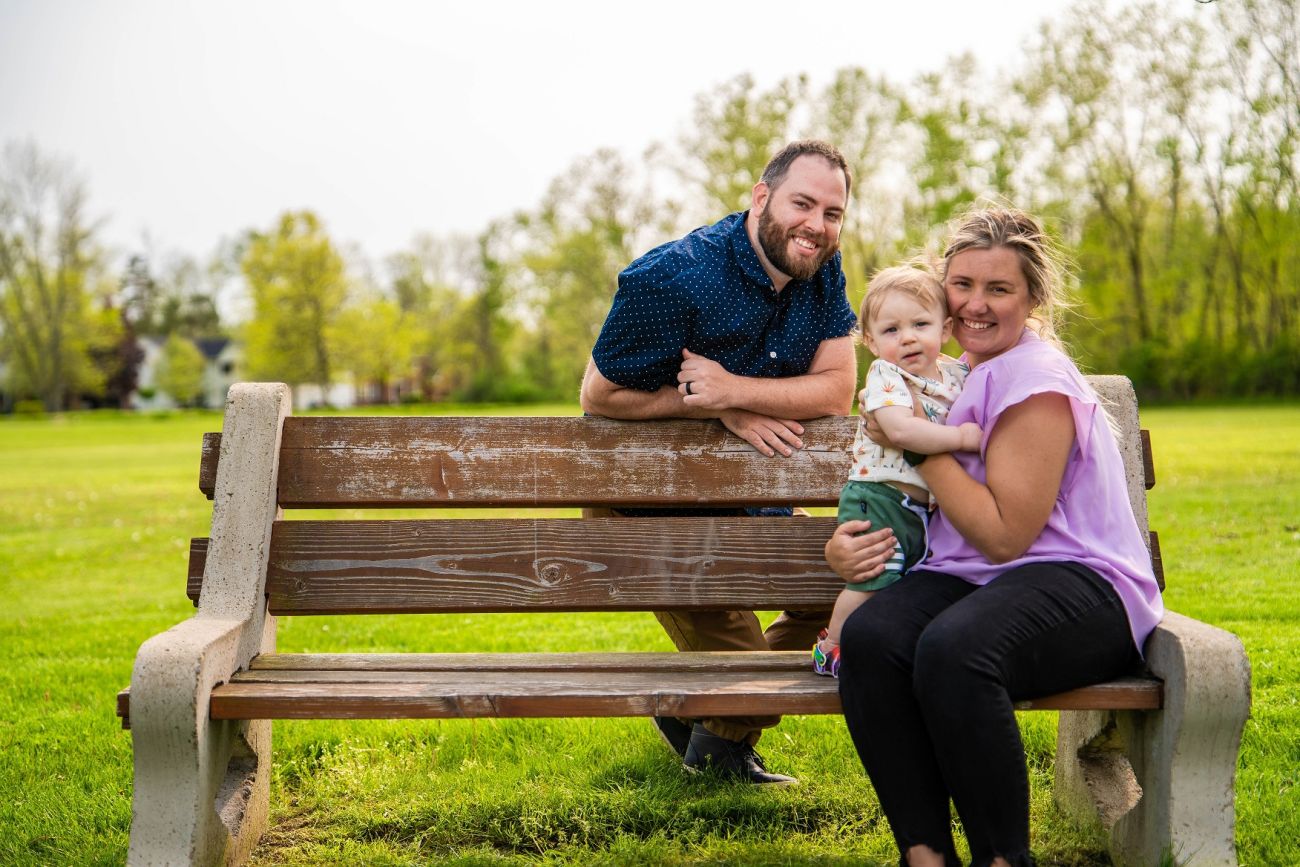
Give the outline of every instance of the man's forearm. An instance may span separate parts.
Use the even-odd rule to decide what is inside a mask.
[[[779,418],[808,419],[831,415],[843,415],[850,412],[855,382],[851,371],[847,376],[840,369],[783,378],[738,377],[734,407]]]
[[[585,391],[581,402],[584,412],[609,418],[632,420],[639,420],[659,418],[713,418],[717,416],[716,412],[687,406],[676,389],[665,385],[653,393],[624,387],[615,386],[590,397]]]
[[[847,397],[840,393],[844,390],[829,374],[811,374],[781,379],[737,377],[735,395],[728,408],[741,409],[775,418],[804,419],[847,414],[851,406],[852,384],[848,389]],[[668,386],[649,392],[614,385],[607,381],[591,389],[584,384],[581,400],[583,410],[588,413],[617,419],[688,418],[717,418],[723,410],[686,405],[679,389]]]
[[[617,385],[604,377],[590,360],[580,392],[580,401],[583,411],[590,414],[619,419],[636,420],[660,418],[714,418],[718,413],[688,406],[683,402],[681,394],[672,386],[664,386],[652,392],[638,390]]]

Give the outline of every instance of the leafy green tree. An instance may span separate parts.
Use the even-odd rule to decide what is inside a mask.
[[[156,381],[159,388],[166,392],[181,406],[192,406],[198,403],[202,394],[205,360],[202,354],[190,339],[174,333],[167,338],[163,346]]]
[[[603,150],[579,160],[552,182],[538,212],[518,217],[527,244],[514,275],[521,285],[515,294],[529,305],[535,324],[521,350],[528,371],[541,392],[556,399],[574,396],[616,287],[618,275],[646,245],[644,228],[652,224],[655,210],[647,190],[634,188],[631,170],[615,151]]]
[[[701,221],[710,222],[722,215],[749,207],[751,191],[772,155],[790,139],[795,111],[807,99],[807,80],[802,76],[785,79],[767,91],[760,91],[750,74],[742,74],[697,97],[693,115],[693,128],[679,139],[680,152],[674,166],[679,177],[697,194]]]
[[[1292,0],[1243,0],[1217,12],[1226,37],[1227,61],[1236,108],[1230,119],[1233,132],[1226,155],[1230,166],[1242,176],[1231,204],[1237,218],[1229,222],[1240,230],[1238,255],[1232,258],[1237,309],[1233,324],[1238,343],[1260,351],[1281,342],[1300,346],[1300,253],[1296,248],[1300,226],[1300,16]]]
[[[344,309],[336,322],[333,344],[336,348],[339,366],[348,369],[359,383],[375,383],[379,388],[381,401],[390,402],[393,379],[406,377],[414,370],[425,335],[415,315],[402,309],[396,301],[382,297],[372,297]]]
[[[86,188],[67,162],[41,153],[32,142],[6,144],[0,162],[0,352],[10,367],[10,387],[16,394],[38,396],[47,411],[61,410],[81,394],[102,394],[105,374],[94,365],[93,352],[111,349],[122,331],[116,314],[105,310],[105,284],[102,278],[102,256],[94,242],[95,227],[85,215]]]
[[[518,383],[512,382],[510,362],[517,358],[510,352],[519,328],[506,311],[511,301],[508,278],[512,262],[507,247],[510,228],[505,222],[494,222],[477,238],[475,247],[478,255],[473,265],[471,289],[453,318],[459,336],[452,344],[455,348],[448,359],[459,368],[458,377],[462,384],[455,394],[462,399],[476,401],[515,397]]]
[[[982,192],[994,192],[981,173],[987,162],[986,148],[981,148],[984,116],[969,84],[977,76],[977,65],[973,56],[965,55],[951,61],[938,72],[922,75],[901,105],[901,119],[916,131],[919,142],[907,167],[916,190],[905,205],[905,221],[909,237],[916,243],[924,241],[936,225],[946,223],[959,210],[973,201]]]
[[[425,400],[432,400],[450,393],[468,381],[468,373],[461,377],[452,360],[457,354],[459,311],[475,266],[473,240],[459,237],[438,238],[423,233],[414,239],[410,248],[389,257],[386,262],[390,293],[401,312],[419,333],[414,362],[419,387]]]
[[[871,274],[896,259],[900,253],[901,227],[898,185],[890,170],[903,164],[906,147],[900,124],[901,92],[882,76],[873,77],[860,67],[839,70],[814,105],[814,133],[837,146],[844,155],[854,178],[840,241],[849,297],[856,310]]]
[[[179,333],[192,338],[219,336],[223,333],[212,284],[212,267],[204,268],[194,258],[183,255],[173,255],[164,260],[160,274],[155,274],[150,256],[144,252],[130,255],[121,280],[121,305],[125,317],[133,329],[140,334],[163,336]]]
[[[347,283],[343,260],[315,214],[307,211],[285,213],[270,232],[251,234],[241,260],[241,268],[253,300],[253,316],[245,330],[248,375],[253,378],[278,379],[292,384],[317,383],[324,392],[333,381],[335,327],[346,299]]]

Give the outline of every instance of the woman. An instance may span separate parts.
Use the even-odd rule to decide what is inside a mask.
[[[950,798],[962,820],[975,864],[1030,864],[1028,776],[1012,703],[1115,677],[1139,661],[1142,644],[1164,612],[1149,557],[1129,504],[1122,461],[1098,397],[1057,345],[1052,326],[1063,279],[1059,259],[1034,218],[1014,209],[976,210],[956,221],[940,269],[958,341],[972,370],[948,418],[949,426],[974,421],[985,432],[981,452],[913,457],[939,508],[930,525],[930,554],[921,565],[856,611],[843,627],[840,690],[850,734],[891,824],[904,864],[958,864],[948,816]],[[881,543],[860,524],[845,523],[826,545],[827,560],[846,581],[862,581],[879,570]]]

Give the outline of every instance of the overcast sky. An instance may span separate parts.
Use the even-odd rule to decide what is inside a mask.
[[[44,151],[70,158],[88,184],[92,212],[107,218],[102,238],[120,251],[138,249],[147,230],[157,251],[178,250],[206,257],[221,239],[248,227],[268,227],[285,208],[314,208],[333,236],[377,258],[404,247],[416,232],[476,232],[491,219],[537,204],[548,182],[578,157],[609,145],[636,161],[651,142],[672,140],[688,125],[694,96],[746,71],[764,85],[803,71],[819,87],[844,66],[860,66],[903,83],[962,51],[972,51],[989,70],[1018,66],[1021,46],[1044,18],[1063,15],[1067,0],[784,2],[564,2],[313,2],[0,0],[0,141],[32,138]]]

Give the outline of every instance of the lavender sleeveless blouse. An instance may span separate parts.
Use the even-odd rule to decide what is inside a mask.
[[[1043,531],[1019,559],[992,565],[944,519],[942,507],[933,515],[929,528],[930,553],[922,568],[950,574],[977,585],[986,584],[1013,567],[1043,561],[1074,561],[1093,570],[1112,585],[1126,610],[1135,646],[1141,652],[1145,639],[1163,616],[1163,604],[1143,539],[1131,509],[1122,458],[1097,397],[1070,360],[1027,328],[1017,346],[971,369],[962,392],[949,411],[947,425],[977,422],[985,433],[980,452],[953,452],[953,456],[977,482],[986,482],[984,458],[989,436],[1002,412],[1038,393],[1056,392],[1069,397],[1075,425],[1075,438],[1058,497]]]

